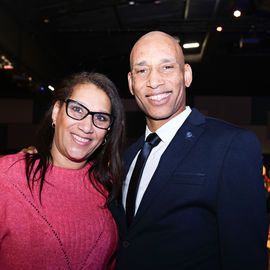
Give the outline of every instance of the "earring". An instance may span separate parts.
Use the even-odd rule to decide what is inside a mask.
[[[53,129],[54,127],[55,129],[55,123],[53,121],[51,125]]]
[[[100,145],[104,146],[106,144],[107,140],[106,136],[102,144]]]

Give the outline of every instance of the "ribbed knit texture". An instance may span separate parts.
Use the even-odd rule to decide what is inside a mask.
[[[40,205],[38,197],[38,188],[35,189],[32,197],[27,184],[25,173],[25,163],[23,154],[16,154],[0,158],[0,269],[7,270],[56,270],[69,269],[74,270],[85,269],[96,270],[113,269],[113,263],[109,263],[117,248],[118,240],[117,227],[108,209],[104,208],[106,199],[89,183],[88,174],[89,165],[79,170],[66,169],[54,166],[47,174],[42,194],[42,205]]]

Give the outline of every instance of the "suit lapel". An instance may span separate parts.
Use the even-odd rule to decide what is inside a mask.
[[[134,144],[125,151],[123,159],[124,159],[125,167],[128,170],[131,164],[139,150],[143,147],[144,141],[144,136],[141,136]]]
[[[119,228],[119,233],[121,234],[126,232],[127,231],[126,222],[126,216],[124,208],[122,202],[122,193],[120,196],[111,203],[109,207],[111,212],[113,216],[116,221]],[[134,144],[125,151],[124,156],[124,161],[126,170],[128,170],[132,162],[139,150],[143,146],[144,140],[144,136],[141,136]],[[123,180],[124,182],[125,180],[125,174]]]
[[[126,224],[125,211],[121,201],[122,197],[123,196],[120,196],[112,202],[111,203],[109,206],[109,208],[116,222],[119,229],[119,233],[120,235],[126,232],[127,229]]]
[[[175,170],[189,152],[194,144],[196,143],[204,129],[205,117],[201,114],[194,108],[190,116],[186,120],[182,126],[178,131],[166,150],[163,154],[160,160],[159,165],[153,176],[145,193],[142,200],[132,224],[130,229],[141,219],[147,210],[150,206],[152,202],[163,189],[169,179]]]

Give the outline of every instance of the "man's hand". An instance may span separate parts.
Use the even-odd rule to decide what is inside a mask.
[[[38,153],[37,148],[36,150],[35,146],[29,146],[28,148],[24,148],[19,152],[22,153],[34,154]]]

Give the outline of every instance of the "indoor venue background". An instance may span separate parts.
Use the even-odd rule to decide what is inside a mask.
[[[195,107],[207,115],[220,118],[250,129],[256,133],[261,143],[265,161],[269,162],[270,150],[270,104],[269,85],[270,71],[269,67],[270,53],[270,0],[137,0],[133,1],[113,0],[0,0],[0,154],[17,152],[24,147],[34,144],[34,135],[60,79],[72,72],[84,70],[102,72],[109,76],[116,83],[126,111],[127,129],[127,145],[133,141],[144,131],[145,125],[144,119],[128,90],[127,75],[129,68],[129,52],[135,41],[146,32],[153,30],[161,30],[173,35],[184,48],[186,61],[192,66],[194,79],[191,87],[187,89],[189,106]]]

